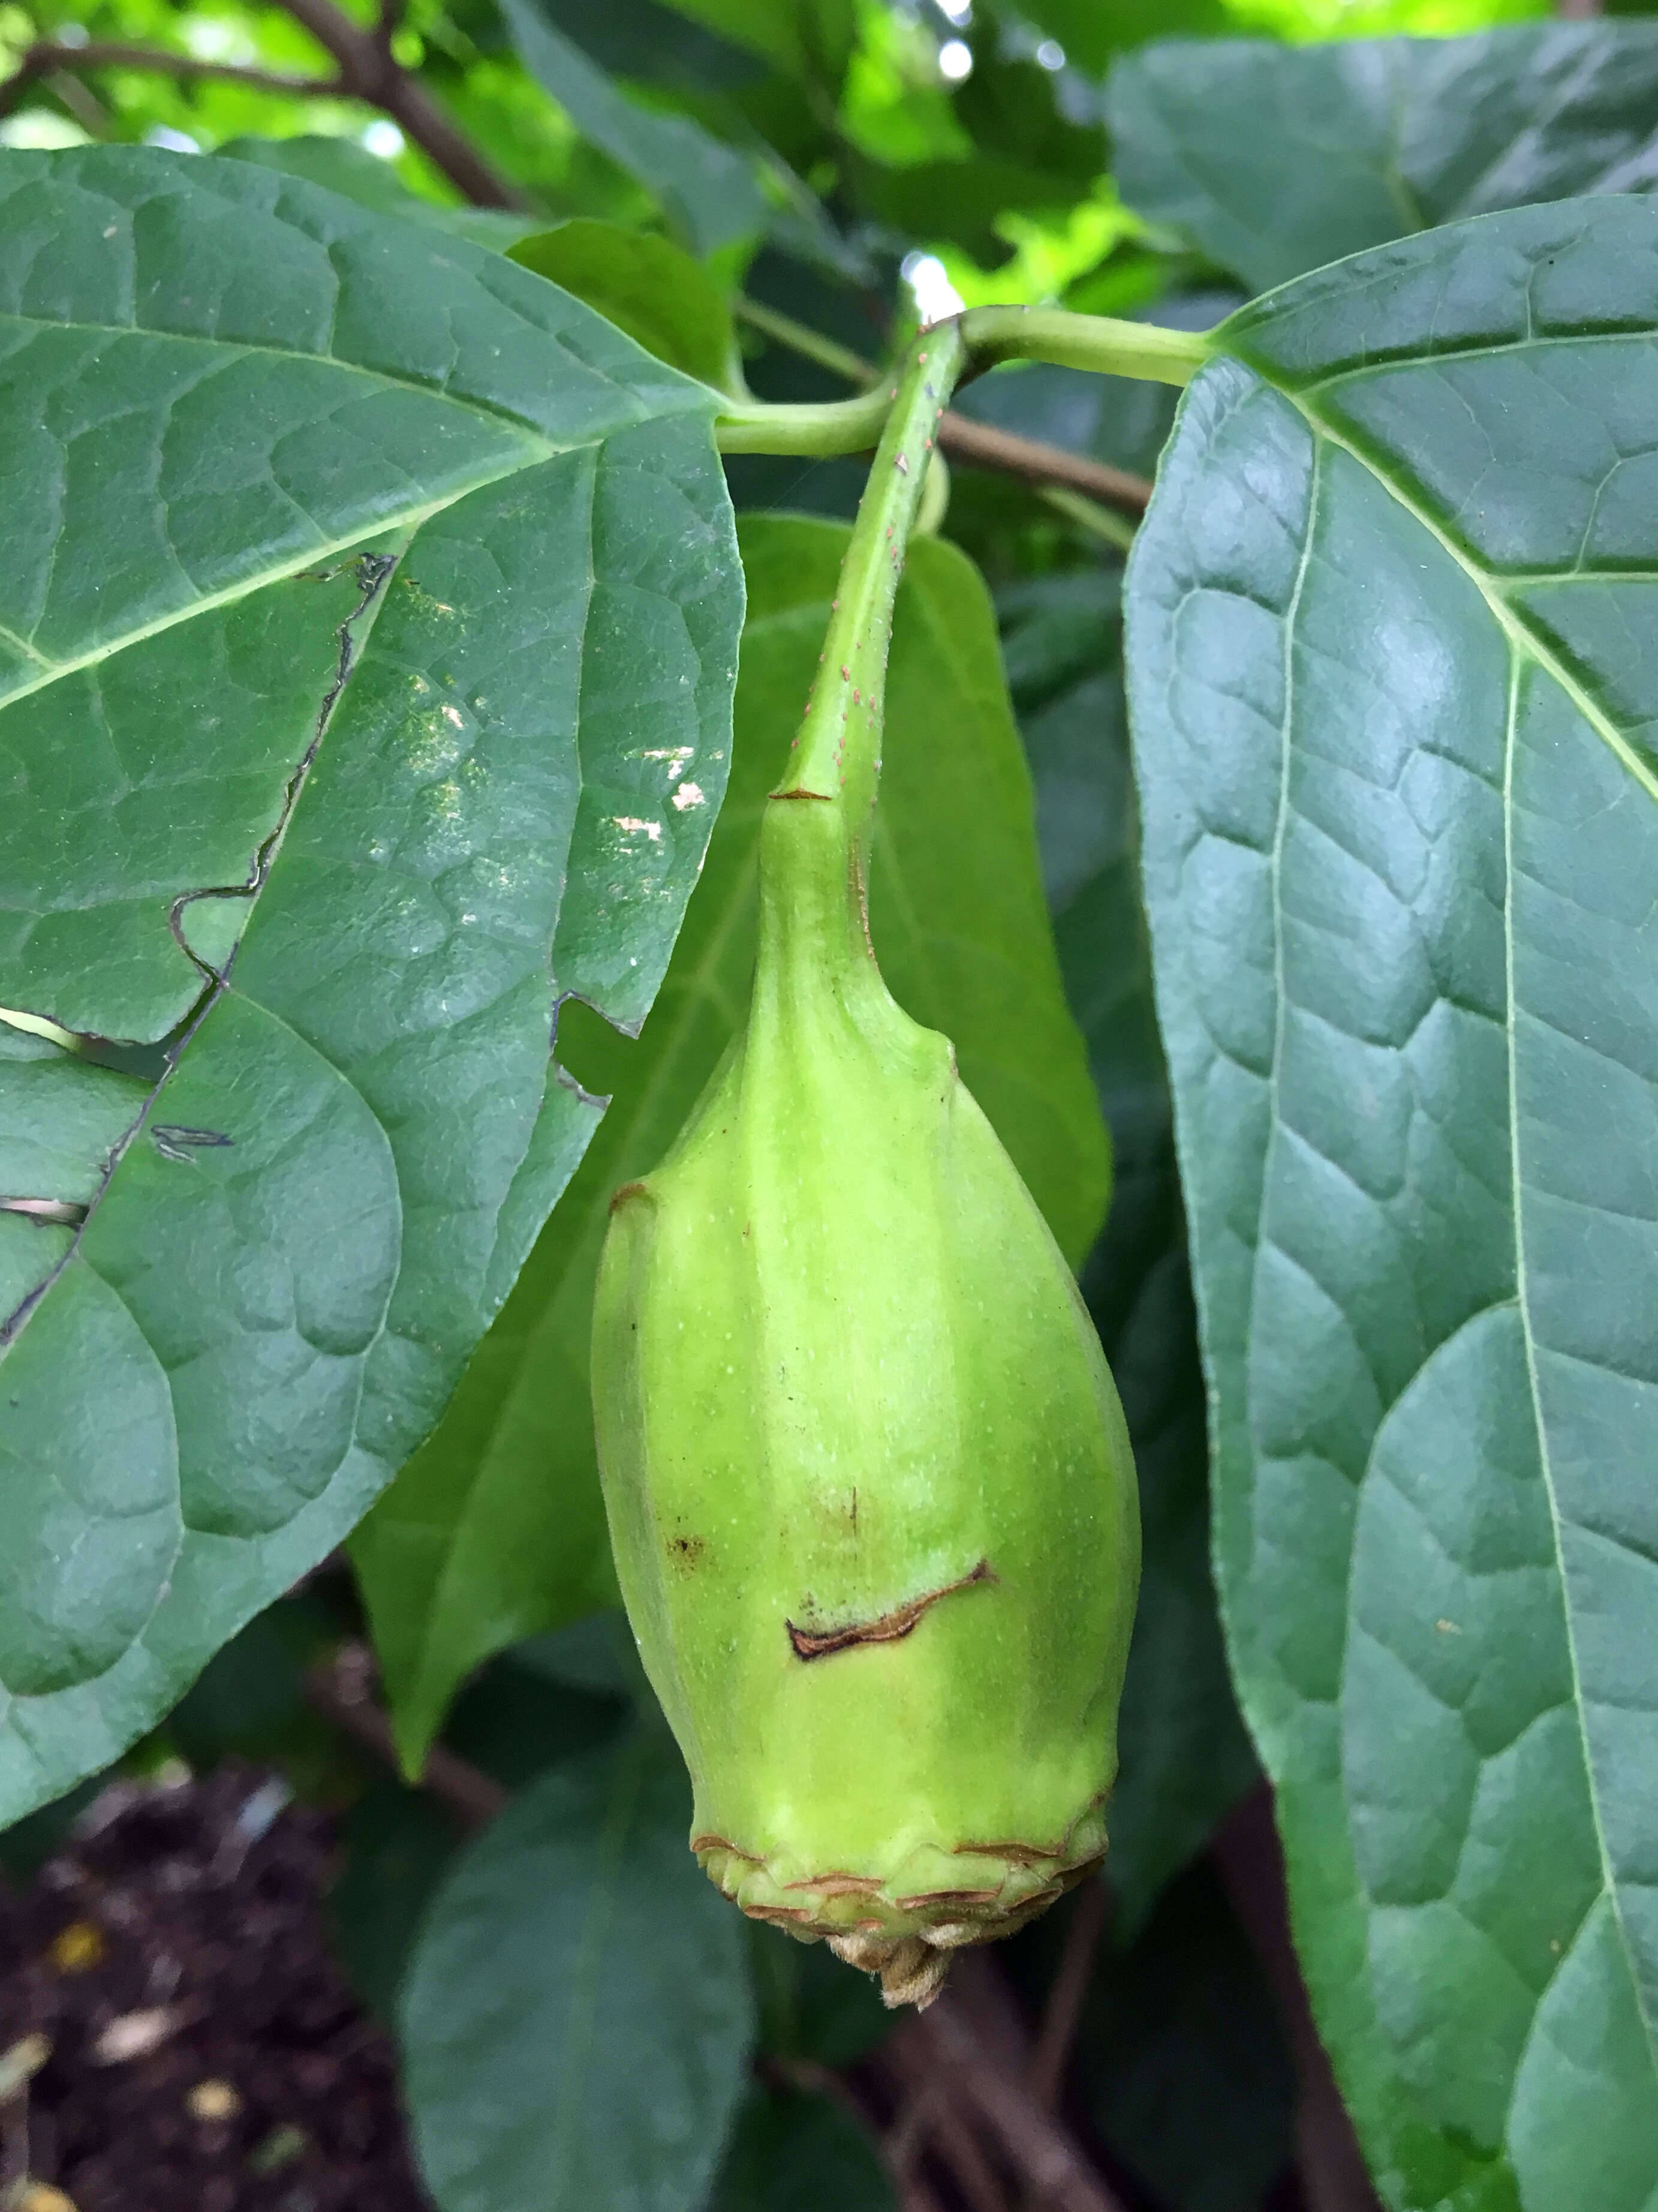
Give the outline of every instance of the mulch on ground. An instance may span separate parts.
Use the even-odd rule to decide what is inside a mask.
[[[0,2187],[28,2174],[63,2192],[77,2212],[431,2212],[409,2160],[389,2039],[364,2014],[328,1951],[320,1906],[332,1841],[326,1817],[288,1803],[281,1781],[234,1763],[206,1780],[171,1785],[117,1784],[100,1796],[26,1893],[0,1892],[0,2054],[38,2035],[51,2049],[21,2095],[0,2106]],[[43,2188],[39,2203],[62,2205]]]

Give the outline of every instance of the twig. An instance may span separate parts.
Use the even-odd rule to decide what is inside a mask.
[[[259,89],[303,98],[344,96],[341,80],[293,76],[257,68],[199,59],[195,57],[118,42],[92,42],[76,47],[41,40],[27,48],[14,74],[0,84],[0,117],[12,112],[31,86],[50,75],[113,67],[148,70],[185,79],[208,78],[234,82]]]
[[[373,29],[361,29],[331,0],[281,0],[287,9],[333,58],[339,73],[333,78],[297,76],[120,42],[94,42],[77,47],[42,41],[28,49],[15,73],[0,86],[0,118],[13,111],[32,85],[51,74],[118,67],[144,70],[183,79],[208,78],[239,82],[254,88],[303,98],[321,97],[353,100],[381,108],[475,205],[510,208],[521,204],[518,197],[431,99],[416,76],[396,63],[390,48],[398,17],[394,7],[387,9]]]
[[[412,73],[402,68],[391,55],[389,34],[383,39],[379,28],[361,29],[331,0],[281,0],[285,9],[328,52],[339,68],[341,94],[381,108],[474,204],[509,209],[522,204],[517,194],[495,173],[462,132],[443,114]]]
[[[1359,2147],[1314,2021],[1291,1933],[1281,1850],[1273,1821],[1270,1789],[1264,1783],[1226,1822],[1215,1842],[1214,1855],[1232,1905],[1258,1953],[1275,1996],[1295,2061],[1299,2083],[1297,2125],[1301,2181],[1309,2212],[1382,2212]]]
[[[951,410],[943,416],[937,435],[938,446],[948,454],[976,466],[1016,476],[1029,483],[1139,514],[1144,513],[1153,488],[1147,479],[1048,444],[997,429]],[[764,335],[865,391],[879,383],[882,372],[862,356],[793,319],[741,295],[733,303],[733,313]],[[1056,497],[1052,503],[1072,519],[1125,550],[1132,536],[1096,508],[1086,512]]]
[[[925,2150],[932,2148],[972,2212],[1007,2212],[1007,2196],[978,2138],[949,2098],[950,2080],[938,2065],[929,2041],[920,2032],[919,2019],[890,2041],[880,2055],[899,2086],[902,2100],[885,2142],[890,2163],[902,2186],[915,2178],[914,2171]]]
[[[312,1670],[306,1679],[307,1699],[340,1729],[397,1771],[402,1769],[389,1717],[371,1694],[375,1664],[366,1645],[351,1642],[341,1647],[330,1664]],[[439,1745],[428,1752],[419,1784],[450,1807],[470,1828],[483,1828],[503,1809],[509,1794],[486,1774]]]
[[[1058,2212],[1125,2212],[1121,2201],[1097,2173],[1065,2126],[1038,2103],[1023,2082],[995,2063],[967,2023],[958,1991],[948,1990],[923,2018],[922,2027],[966,2101],[981,2115],[1024,2183]]]
[[[1066,1932],[1060,1966],[1052,1987],[1026,2075],[1026,2084],[1033,2099],[1044,2111],[1058,2110],[1066,2071],[1091,1975],[1095,1954],[1106,1923],[1109,1897],[1103,1877],[1096,1875],[1081,1886]]]
[[[1034,484],[1058,486],[1138,514],[1145,513],[1154,487],[1146,478],[1048,444],[1002,430],[950,410],[941,419],[937,441],[948,455],[968,464],[1018,477]]]

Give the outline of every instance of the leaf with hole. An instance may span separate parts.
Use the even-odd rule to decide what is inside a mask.
[[[78,1031],[134,1042],[143,1085],[66,1055],[0,1059],[9,1092],[33,1100],[8,1137],[8,1174],[90,1210],[79,1231],[46,1227],[22,1275],[10,1214],[0,1462],[7,1542],[0,1572],[0,1808],[11,1818],[105,1765],[162,1714],[222,1642],[340,1540],[437,1416],[592,1133],[596,1109],[549,1058],[554,1004],[569,988],[636,1026],[664,969],[725,775],[741,590],[705,391],[659,365],[577,302],[499,257],[250,163],[93,148],[59,155],[0,155],[0,313],[5,333],[0,469],[14,489],[0,533],[0,773],[15,798],[0,825],[0,1001]],[[671,805],[668,758],[701,778],[708,805],[689,818]]]
[[[1384,2191],[1408,2207],[1644,2208],[1658,2189],[1658,206],[1612,197],[1507,212],[1389,246],[1298,282],[1233,319],[1187,398],[1128,574],[1129,677],[1160,1011],[1173,1079],[1212,1419],[1221,1593],[1236,1674],[1278,1797],[1301,1950],[1322,2030]]]

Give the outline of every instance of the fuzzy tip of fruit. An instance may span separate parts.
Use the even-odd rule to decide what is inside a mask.
[[[825,1941],[841,1960],[880,1978],[884,2002],[893,2008],[909,2003],[924,2009],[942,1990],[955,1949],[1001,1939],[1036,1917],[1100,1863],[1107,1848],[1102,1800],[1085,1808],[1064,1838],[1051,1844],[1008,1842],[920,1846],[885,1875],[839,1870],[790,1878],[790,1869],[775,1868],[724,1836],[704,1832],[694,1836],[691,1846],[711,1880],[750,1917],[776,1925],[803,1942]]]

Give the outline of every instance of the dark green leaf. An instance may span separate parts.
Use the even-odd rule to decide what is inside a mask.
[[[1119,1723],[1120,1771],[1110,1808],[1111,1873],[1118,1937],[1134,1933],[1164,1884],[1203,1846],[1256,1772],[1227,1674],[1210,1566],[1205,1398],[1192,1309],[1166,1073],[1156,1024],[1121,670],[1118,573],[1114,568],[1038,579],[1004,594],[1005,654],[1035,787],[1038,837],[1066,993],[1088,1042],[1091,1067],[1113,1136],[1115,1177],[1108,1227],[1083,1273],[1083,1285],[1113,1368],[1133,1437],[1141,1503],[1143,1559],[1139,1600]]]
[[[665,239],[590,219],[578,219],[523,239],[510,249],[510,258],[581,299],[659,359],[717,389],[730,389],[735,368],[732,319],[723,293],[696,260]]]
[[[1211,1863],[1205,1860],[1174,1884],[1126,1955],[1102,1954],[1083,2011],[1076,2045],[1076,2074],[1084,2103],[1103,2141],[1175,2212],[1256,2212],[1269,2189],[1291,2161],[1295,2076],[1266,1980]]]
[[[868,160],[848,162],[850,188],[859,206],[906,240],[958,245],[985,268],[995,268],[1008,259],[1012,249],[997,229],[998,219],[1007,211],[1067,211],[1078,194],[1074,179],[1012,161],[981,155],[971,159],[929,161],[902,167],[886,167]]]
[[[595,1144],[438,1431],[354,1542],[405,1757],[418,1758],[459,1680],[489,1650],[615,1600],[593,1454],[586,1377],[593,1275],[613,1188],[655,1165],[690,1109],[743,1012],[754,952],[754,851],[765,794],[777,780],[818,658],[847,532],[833,525],[753,517],[741,530],[751,597],[738,696],[734,781],[658,1007],[636,1046],[586,1018],[577,1046],[561,1030],[561,1050],[590,1089],[616,1094]],[[992,612],[977,574],[953,547],[927,540],[913,547],[895,624],[880,813],[871,879],[872,933],[890,986],[914,1016],[953,1036],[963,1077],[996,1127],[1073,1262],[1096,1231],[1109,1177],[1106,1143],[1078,1033],[1064,1004],[1035,865],[1028,778],[1006,703]]]
[[[1379,250],[1245,309],[1188,393],[1130,570],[1131,688],[1160,1011],[1173,1076],[1215,1440],[1218,1566],[1235,1672],[1278,1797],[1298,1938],[1321,2024],[1384,2190],[1401,2206],[1642,2207],[1658,2186],[1658,207],[1611,197],[1514,211]]]
[[[1036,27],[1059,43],[1072,69],[1102,76],[1116,54],[1155,38],[1166,39],[1187,33],[1197,37],[1226,31],[1235,21],[1222,0],[1021,0],[1007,11]]]
[[[896,2212],[897,2198],[867,2131],[829,2096],[790,2089],[756,2087],[742,2109],[734,2136],[708,2203],[708,2212]]]
[[[1010,56],[993,28],[987,28],[973,40],[974,68],[953,96],[957,118],[984,155],[1064,175],[1071,180],[1072,193],[1080,199],[1108,165],[1104,137],[1098,125],[1081,125],[1066,118],[1057,97],[1057,75],[1032,59]]]
[[[431,1795],[382,1776],[354,1807],[344,1825],[342,1841],[343,1863],[327,1898],[327,1914],[331,1946],[361,2001],[380,2021],[389,2027],[395,2023],[398,1999],[421,1920],[437,1887],[463,1845],[456,1819]]]
[[[653,0],[557,0],[556,20],[559,32],[579,46],[599,68],[625,78],[689,90],[726,92],[751,83],[764,73],[754,56],[692,19],[691,14]]]
[[[556,27],[544,0],[502,0],[503,10],[526,67],[569,116],[580,133],[656,196],[668,217],[694,252],[704,255],[738,240],[756,237],[766,228],[770,211],[749,163],[687,116],[647,107],[629,98],[580,48]]]
[[[762,57],[799,82],[819,85],[832,98],[838,92],[857,39],[856,0],[667,0],[680,14]]]
[[[498,257],[253,165],[113,149],[0,160],[0,313],[6,323],[3,471],[14,491],[0,539],[0,747],[15,800],[0,828],[0,879],[12,932],[0,949],[0,1001],[112,1036],[173,1041],[139,1127],[129,1118],[92,1168],[109,1175],[71,1251],[49,1249],[9,1313],[0,1451],[7,1540],[0,1569],[0,1802],[11,1817],[108,1762],[165,1711],[219,1644],[340,1540],[435,1419],[582,1149],[596,1109],[549,1061],[553,1005],[573,988],[635,1025],[649,1006],[707,832],[667,805],[669,753],[720,795],[740,592],[704,392],[653,362],[586,309]],[[106,1070],[8,1061],[14,1073],[84,1084],[88,1115],[109,1091]],[[229,914],[207,969],[193,915]],[[366,539],[408,550],[353,558]]]
[[[1649,190],[1658,179],[1658,25],[1576,22],[1514,26],[1466,39],[1355,42],[1288,50],[1271,42],[1169,43],[1124,59],[1113,72],[1107,100],[1123,197],[1144,216],[1175,228],[1255,290],[1275,285],[1346,254],[1456,218],[1579,193]]]
[[[638,1730],[617,1747],[560,1765],[521,1795],[459,1860],[435,1894],[404,1985],[400,2008],[405,2087],[422,2170],[442,2212],[695,2212],[703,2202],[743,2087],[753,2024],[741,1918],[704,1877],[687,1848],[689,1786],[665,1730]]]

